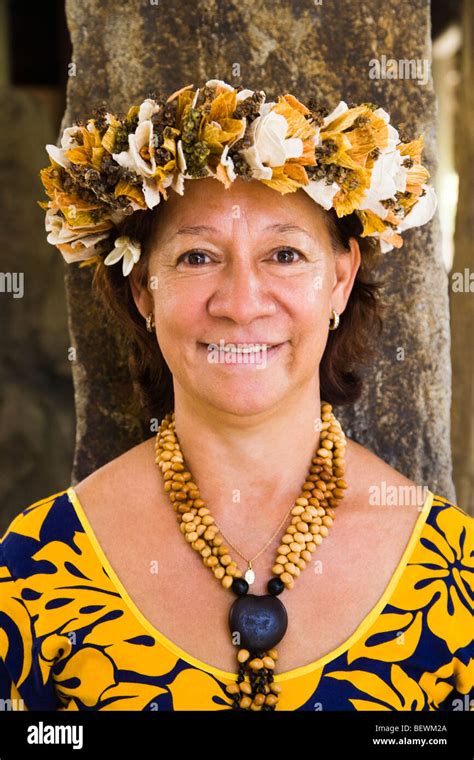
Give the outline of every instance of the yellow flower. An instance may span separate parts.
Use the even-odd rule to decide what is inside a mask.
[[[401,610],[425,610],[430,631],[445,641],[452,654],[460,647],[468,645],[472,639],[472,627],[473,612],[472,599],[474,587],[474,549],[473,530],[466,531],[461,511],[454,509],[442,509],[437,516],[436,525],[425,524],[423,539],[418,543],[404,574],[404,583],[397,586],[390,603]]]
[[[324,677],[347,681],[362,692],[366,698],[362,699],[352,698],[348,700],[353,704],[356,710],[373,710],[386,711],[390,710],[403,711],[422,710],[425,704],[426,696],[420,685],[413,679],[399,666],[394,664],[390,669],[389,684],[379,676],[373,673],[361,670],[347,671],[335,671],[329,673]]]

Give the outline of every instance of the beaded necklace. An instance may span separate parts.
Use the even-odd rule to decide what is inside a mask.
[[[239,646],[237,654],[238,668],[237,680],[226,687],[234,709],[275,710],[281,690],[280,684],[274,683],[273,675],[278,654],[275,648],[285,635],[288,624],[286,608],[277,597],[286,589],[293,588],[295,580],[312,559],[312,554],[327,535],[336,515],[335,508],[348,486],[344,480],[346,437],[328,402],[322,402],[319,447],[316,451],[300,495],[295,501],[290,513],[292,517],[281,540],[272,569],[273,576],[267,583],[268,594],[262,595],[248,594],[249,588],[255,579],[252,562],[236,550],[248,564],[245,577],[231,556],[223,535],[201,497],[198,487],[187,468],[176,433],[174,412],[166,415],[160,424],[155,443],[156,462],[162,473],[165,490],[176,513],[180,529],[185,539],[202,557],[203,562],[226,589],[231,589],[237,597],[229,610],[229,625],[233,643]],[[275,532],[267,545],[274,539]]]

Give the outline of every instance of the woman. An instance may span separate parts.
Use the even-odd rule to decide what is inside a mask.
[[[97,265],[94,284],[128,338],[137,396],[155,434],[76,484],[33,505],[13,520],[1,542],[0,696],[17,709],[250,710],[419,710],[468,709],[473,686],[469,547],[473,538],[472,519],[459,507],[419,486],[344,434],[332,412],[332,403],[352,403],[361,393],[361,380],[353,369],[369,357],[370,341],[381,327],[378,287],[368,276],[377,259],[376,240],[388,251],[415,211],[409,203],[404,221],[376,222],[375,212],[389,193],[374,181],[383,166],[385,186],[397,140],[380,111],[338,109],[326,116],[288,96],[265,106],[260,95],[213,80],[200,91],[184,88],[162,104],[149,100],[121,122],[99,116],[91,129],[65,133],[61,150],[49,145],[53,169],[42,178],[47,190],[50,238],[68,260]],[[115,160],[113,179],[134,212],[125,218],[92,216],[74,227],[77,212],[93,214],[89,193],[70,199],[85,171],[99,171],[103,189],[110,174],[109,152]],[[371,152],[362,159],[355,129],[362,129]],[[140,176],[146,208],[138,208],[136,176]],[[363,201],[350,195],[365,183],[361,166],[368,174]],[[186,129],[199,120],[200,128],[185,145]],[[207,175],[197,164],[205,145]],[[330,170],[335,189],[316,172]],[[425,180],[418,154],[411,164]],[[415,197],[393,190],[397,202]],[[415,198],[431,197],[424,183]],[[339,160],[352,175],[336,172]],[[94,174],[88,189],[100,183]]]

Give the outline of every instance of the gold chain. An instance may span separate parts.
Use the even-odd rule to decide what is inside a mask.
[[[269,540],[261,550],[251,559],[249,559],[238,550],[227,538],[220,527],[216,524],[221,534],[225,540],[237,553],[241,557],[247,562],[248,568],[250,571],[252,568],[252,564],[268,547],[272,542],[281,529],[291,511],[294,507],[294,502],[293,502],[278,527]]]

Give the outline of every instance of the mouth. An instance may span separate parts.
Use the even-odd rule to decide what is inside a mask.
[[[281,349],[288,341],[274,344],[264,343],[233,343],[225,344],[221,341],[220,343],[209,343],[199,342],[199,347],[208,353],[212,350],[222,352],[226,355],[235,356],[245,356],[250,359],[253,354],[255,358],[266,356],[267,359],[272,357],[279,353]]]

